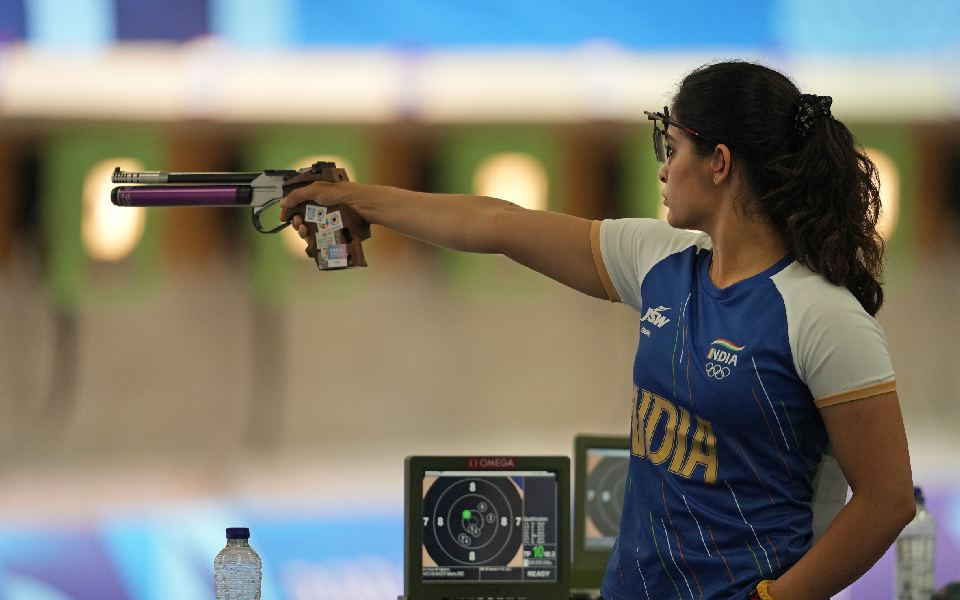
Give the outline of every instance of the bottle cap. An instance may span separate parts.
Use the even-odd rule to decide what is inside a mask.
[[[226,539],[249,539],[250,535],[249,528],[243,527],[232,527],[226,529]]]

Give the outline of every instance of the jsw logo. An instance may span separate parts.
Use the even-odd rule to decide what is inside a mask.
[[[648,308],[644,316],[642,317],[641,322],[646,321],[659,328],[661,328],[665,325],[670,322],[670,319],[661,314],[661,311],[667,311],[671,308],[661,305],[656,308]]]

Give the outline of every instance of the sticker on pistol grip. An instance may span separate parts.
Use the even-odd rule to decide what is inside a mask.
[[[325,268],[344,268],[348,266],[348,259],[347,246],[342,244],[336,244],[329,246],[323,247],[321,251],[321,257],[325,262]]]
[[[320,224],[324,219],[327,213],[327,209],[325,206],[307,205],[305,208],[305,213],[304,220],[308,222]]]
[[[335,211],[327,214],[327,222],[329,229],[334,231],[338,230],[343,229],[343,225],[341,217],[340,211]]]
[[[323,247],[332,246],[337,244],[336,234],[335,231],[328,229],[317,231],[317,243],[318,247]]]

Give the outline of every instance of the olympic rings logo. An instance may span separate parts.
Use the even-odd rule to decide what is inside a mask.
[[[705,365],[706,374],[711,377],[720,380],[730,375],[731,371],[728,367],[710,362]]]

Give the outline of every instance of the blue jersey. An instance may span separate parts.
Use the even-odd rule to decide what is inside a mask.
[[[760,579],[776,579],[807,551],[812,542],[811,483],[829,440],[818,410],[837,403],[861,399],[896,389],[886,341],[878,324],[846,289],[832,284],[788,257],[756,275],[721,290],[710,281],[711,243],[705,234],[678,230],[653,219],[623,219],[594,224],[592,239],[598,270],[610,297],[635,307],[641,315],[639,339],[633,371],[635,395],[631,411],[631,456],[619,536],[612,551],[601,591],[606,600],[686,600],[744,598]]]

